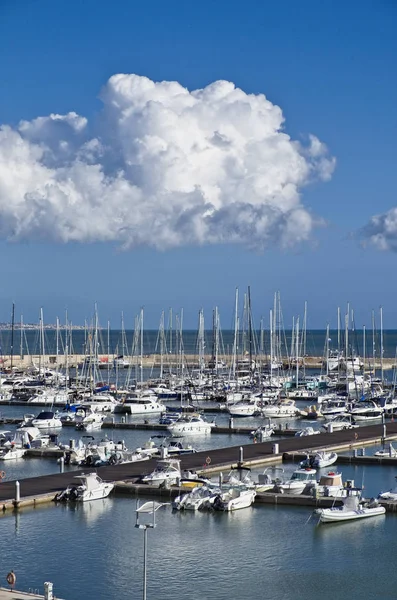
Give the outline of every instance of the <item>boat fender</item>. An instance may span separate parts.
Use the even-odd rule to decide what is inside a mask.
[[[5,478],[6,476],[6,475],[5,471],[0,471],[0,480]]]
[[[6,579],[8,583],[10,586],[14,586],[16,582],[16,577],[14,572],[12,571],[8,573]]]

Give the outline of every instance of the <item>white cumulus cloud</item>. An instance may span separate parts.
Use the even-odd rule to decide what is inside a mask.
[[[365,244],[369,244],[372,245],[380,250],[386,250],[397,251],[397,206],[384,213],[373,216],[370,221],[360,232],[362,238]]]
[[[284,132],[282,110],[263,95],[247,94],[230,82],[220,81],[191,92],[176,82],[154,82],[147,78],[131,74],[118,74],[111,77],[102,91],[103,110],[93,123],[73,112],[63,115],[54,114],[19,123],[18,127],[0,126],[0,236],[9,239],[48,239],[65,242],[114,241],[125,247],[147,245],[162,249],[191,244],[235,243],[262,250],[271,245],[287,247],[308,239],[318,221],[301,201],[301,188],[315,180],[329,180],[335,166],[335,159],[329,156],[326,146],[311,134],[307,146],[293,140]]]

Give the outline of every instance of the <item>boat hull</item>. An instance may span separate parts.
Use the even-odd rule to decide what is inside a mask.
[[[330,523],[367,518],[380,515],[385,514],[386,510],[383,506],[378,506],[378,507],[344,511],[337,508],[335,509],[322,509],[319,519],[321,523]]]

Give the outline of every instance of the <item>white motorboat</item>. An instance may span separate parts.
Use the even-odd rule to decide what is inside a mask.
[[[294,400],[282,400],[274,404],[270,404],[262,408],[261,411],[264,416],[271,418],[277,418],[290,417],[295,416],[298,411]]]
[[[379,407],[374,401],[370,400],[356,402],[348,413],[357,421],[362,421],[378,419],[382,418],[383,412],[383,408]]]
[[[320,434],[320,432],[319,430],[315,430],[314,428],[309,426],[297,431],[295,434],[296,437],[302,437],[312,435]]]
[[[322,475],[315,488],[315,492],[316,496],[335,497],[344,497],[350,494],[359,494],[359,491],[354,487],[354,483],[351,479],[343,483],[341,472],[331,471]]]
[[[322,415],[326,418],[331,418],[336,415],[347,414],[347,405],[346,398],[337,397],[336,395],[332,397],[323,401],[321,405],[321,411]]]
[[[231,487],[224,492],[221,492],[215,495],[212,505],[215,510],[227,511],[229,512],[250,507],[254,502],[256,495],[256,491],[252,489],[245,489],[241,487]]]
[[[378,498],[380,499],[396,501],[397,499],[397,486],[393,489],[388,490],[390,491],[379,493]],[[395,478],[397,482],[397,475]]]
[[[141,415],[148,416],[152,414],[155,415],[161,414],[166,412],[166,406],[157,400],[157,396],[151,393],[147,394],[139,392],[134,393],[130,393],[123,398],[115,407],[114,412],[117,413],[125,413],[133,415]]]
[[[13,460],[21,458],[26,454],[26,449],[24,448],[19,447],[11,443],[9,446],[4,446],[0,451],[0,460]]]
[[[302,494],[307,486],[313,486],[316,482],[316,470],[311,468],[301,468],[294,471],[290,479],[277,484],[276,488],[279,493]]]
[[[373,499],[369,502],[365,503],[361,502],[361,495],[354,495],[349,493],[347,496],[341,499],[343,503],[342,506],[337,506],[329,508],[318,509],[314,512],[319,515],[319,523],[331,523],[372,517],[385,514],[386,509]]]
[[[257,429],[250,432],[250,436],[254,438],[254,442],[262,442],[266,439],[269,439],[274,433],[276,426],[273,424],[269,424],[267,425],[261,426],[257,428]]]
[[[374,452],[374,456],[382,457],[395,458],[397,457],[397,450],[393,447],[392,443],[389,443],[389,446],[387,450],[384,448],[381,450]]]
[[[76,425],[76,430],[91,431],[101,429],[105,417],[102,412],[97,412],[93,411],[89,408],[85,407],[81,407],[76,411],[74,420]]]
[[[328,467],[335,463],[338,457],[337,452],[318,451],[313,455],[309,456],[303,461],[299,464],[303,468],[310,468],[319,469]]]
[[[346,415],[337,415],[321,426],[326,432],[330,432],[348,429],[354,429],[359,427],[352,415],[348,414]]]
[[[155,470],[142,478],[142,482],[155,486],[158,486],[166,484],[172,485],[181,479],[180,459],[169,458],[167,459],[158,460]]]
[[[113,413],[117,404],[113,396],[109,394],[103,393],[95,393],[86,398],[81,402],[81,406],[88,407],[93,411],[98,412],[108,412]]]
[[[228,406],[227,410],[232,417],[246,417],[253,416],[260,411],[259,410],[257,402],[257,398],[254,397],[247,400],[242,400]]]
[[[201,509],[209,498],[214,492],[213,488],[206,485],[200,485],[193,488],[190,493],[186,493],[176,497],[172,504],[172,507],[177,510],[190,510],[195,511]]]
[[[55,501],[69,501],[82,502],[106,498],[114,488],[114,484],[112,483],[103,481],[96,473],[88,473],[75,476],[76,483],[68,486],[65,491],[62,492],[55,497]]]
[[[57,429],[62,428],[62,423],[60,418],[56,417],[54,412],[50,411],[41,411],[35,418],[31,420],[31,425],[40,429]]]
[[[203,435],[211,433],[214,424],[206,421],[202,418],[200,414],[194,413],[182,414],[178,420],[168,425],[167,429],[173,436],[196,435]]]

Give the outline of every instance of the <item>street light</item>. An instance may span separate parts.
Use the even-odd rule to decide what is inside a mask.
[[[136,522],[135,527],[144,531],[144,552],[143,575],[143,600],[146,600],[147,576],[147,531],[149,528],[154,529],[156,525],[155,520],[155,512],[160,508],[170,503],[162,503],[154,501],[149,501],[140,506],[138,499],[137,503],[136,514]],[[152,522],[143,524],[139,523],[139,518],[140,514],[145,514],[152,515]]]

